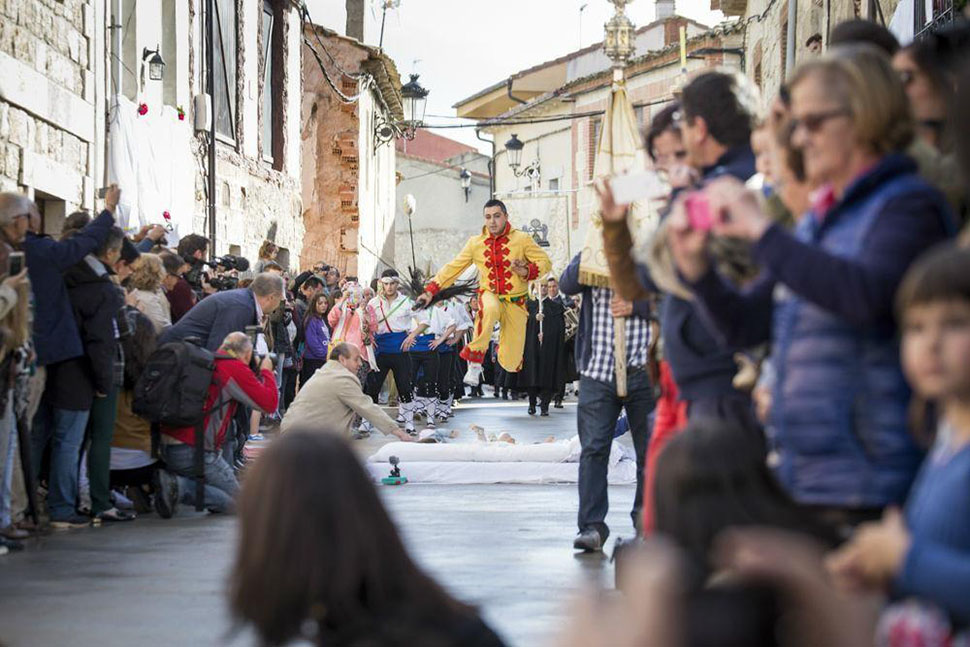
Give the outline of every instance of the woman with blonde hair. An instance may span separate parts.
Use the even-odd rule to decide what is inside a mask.
[[[275,263],[279,247],[269,240],[264,240],[259,249],[258,254],[258,259],[254,269],[255,273],[259,273],[265,271],[265,266],[270,263]]]
[[[127,283],[130,290],[128,297],[128,303],[134,306],[151,320],[157,333],[172,325],[170,304],[162,288],[162,284],[167,275],[163,262],[160,256],[153,254],[142,254],[132,265],[133,272]]]
[[[698,196],[710,212],[712,228],[694,227],[682,204],[672,214],[669,243],[679,271],[726,343],[744,347],[770,340],[777,375],[767,427],[777,456],[777,473],[797,502],[816,506],[835,522],[851,524],[880,515],[882,507],[903,501],[922,457],[907,428],[908,390],[900,368],[896,326],[892,307],[894,294],[906,269],[920,253],[951,235],[953,227],[945,198],[918,175],[915,162],[904,153],[914,137],[914,123],[902,84],[884,54],[868,46],[850,46],[799,66],[791,80],[791,142],[803,155],[806,181],[819,187],[811,207],[791,233],[772,221],[756,195],[731,180],[714,181]],[[706,245],[711,234],[750,240],[762,273],[743,292],[724,279],[711,264]]]

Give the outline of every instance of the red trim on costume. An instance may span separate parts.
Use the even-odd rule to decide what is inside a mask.
[[[430,281],[425,287],[425,291],[429,293],[433,296],[437,295],[440,292],[441,288],[435,281]]]
[[[531,281],[537,279],[539,275],[539,269],[537,263],[530,262],[528,265],[528,275],[527,280]]]
[[[460,357],[470,363],[483,364],[485,356],[484,351],[473,351],[467,346],[465,346],[460,353]]]

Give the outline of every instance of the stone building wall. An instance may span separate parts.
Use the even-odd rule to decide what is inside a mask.
[[[137,105],[143,102],[151,115],[172,119],[189,146],[160,148],[169,156],[160,160],[136,159],[133,167],[150,163],[191,170],[172,192],[190,197],[180,232],[208,234],[205,187],[206,155],[205,136],[195,132],[193,96],[203,92],[202,21],[203,0],[121,1],[117,17],[110,14],[115,5],[105,0],[0,0],[0,190],[21,190],[34,198],[43,212],[45,230],[58,234],[64,215],[79,207],[94,209],[96,188],[113,176],[107,142],[109,131],[116,141],[136,143],[140,151],[153,150],[159,133],[121,133],[109,117],[118,106],[115,94]],[[217,176],[216,255],[234,251],[254,260],[261,241],[269,236],[298,259],[303,235],[299,187],[300,159],[301,32],[297,13],[280,0],[281,50],[276,52],[282,77],[281,124],[283,163],[264,161],[260,140],[260,52],[262,0],[237,0],[237,117],[235,142],[217,144]],[[145,79],[141,66],[143,48],[153,49],[160,44],[166,63],[162,82]],[[159,204],[142,207],[128,227],[159,220]],[[183,107],[185,120],[175,122],[175,108]]]
[[[300,264],[304,241],[301,194],[299,181],[302,159],[299,145],[301,124],[300,99],[302,92],[302,30],[298,15],[290,8],[281,12],[283,27],[280,50],[273,53],[283,59],[281,90],[282,125],[278,133],[283,161],[270,162],[263,158],[272,154],[261,138],[261,123],[264,117],[260,98],[264,87],[259,62],[262,34],[260,27],[262,0],[237,0],[239,23],[237,44],[239,61],[236,92],[237,102],[236,146],[221,141],[217,143],[216,179],[216,254],[237,253],[255,262],[261,243],[266,239],[273,240],[281,250],[280,260],[293,271],[306,266]],[[206,190],[207,148],[196,144],[193,148],[193,162],[200,171],[196,176],[194,228],[197,233],[207,234]],[[193,0],[194,10],[191,19],[191,30],[201,29],[202,20],[197,0]],[[199,86],[204,69],[199,66],[200,56],[194,56],[193,83]]]
[[[95,104],[95,6],[88,0],[0,0],[0,190],[22,191],[37,200],[45,217],[45,228],[58,232],[64,216],[80,206],[93,207],[95,165],[98,160],[94,144],[97,132]]]

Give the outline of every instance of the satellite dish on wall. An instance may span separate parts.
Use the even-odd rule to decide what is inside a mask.
[[[415,212],[416,208],[416,200],[413,194],[407,194],[404,199],[403,207],[405,214],[409,217],[413,216]]]

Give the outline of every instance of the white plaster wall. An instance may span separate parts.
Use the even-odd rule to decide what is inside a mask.
[[[396,157],[393,143],[386,143],[375,148],[374,127],[378,111],[383,110],[372,90],[362,94],[357,106],[360,122],[358,200],[359,222],[357,246],[357,275],[361,281],[369,282],[377,274],[379,269],[393,262],[394,252],[394,240],[393,235],[395,204]]]
[[[402,156],[397,159],[397,169],[405,178],[397,187],[394,258],[395,267],[402,271],[412,264],[408,216],[403,211],[404,198],[409,194],[415,197],[417,209],[409,224],[413,227],[415,259],[418,268],[434,273],[455,256],[470,236],[481,233],[483,206],[490,196],[488,178],[473,176],[467,202],[460,184],[459,170],[445,168],[439,165]]]

